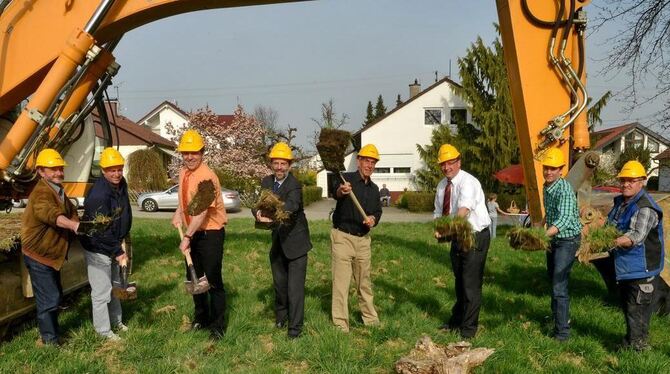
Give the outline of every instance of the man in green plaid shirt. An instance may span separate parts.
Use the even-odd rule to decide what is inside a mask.
[[[582,226],[580,222],[575,193],[569,183],[561,177],[562,170],[565,165],[565,159],[561,150],[557,148],[550,148],[546,152],[542,162],[545,181],[543,190],[544,196],[546,233],[551,239],[550,250],[547,254],[547,273],[552,284],[551,305],[554,322],[554,338],[562,342],[567,340],[570,336],[568,281],[571,269],[574,262],[576,253],[580,245],[581,233]]]

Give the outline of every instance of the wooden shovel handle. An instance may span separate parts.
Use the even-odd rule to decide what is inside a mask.
[[[361,205],[352,189],[352,190],[349,194],[354,204],[362,216],[364,220],[367,220],[367,215]],[[347,182],[340,171],[338,174],[344,183],[346,183]]]
[[[191,253],[187,253],[185,254],[184,254],[188,266],[192,266],[193,264],[190,254]],[[179,236],[182,241],[184,236],[183,233],[181,226],[179,226],[178,228]]]

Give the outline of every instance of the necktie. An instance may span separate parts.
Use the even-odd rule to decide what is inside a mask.
[[[280,183],[276,181],[275,180],[273,187],[273,193],[275,193],[279,190],[280,186]]]
[[[443,205],[443,211],[442,215],[447,217],[450,213],[450,203],[452,186],[452,182],[448,180],[448,183],[445,189]]]

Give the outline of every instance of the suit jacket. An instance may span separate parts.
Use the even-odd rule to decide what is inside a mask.
[[[282,250],[285,256],[289,259],[294,259],[305,255],[312,247],[307,220],[304,212],[302,194],[302,186],[298,180],[290,173],[289,173],[275,194],[284,202],[284,210],[291,213],[289,221],[281,225],[277,224],[272,226],[272,250]],[[272,191],[274,183],[274,175],[270,175],[263,178],[261,182],[261,188]],[[252,209],[252,213],[255,217],[256,211]]]

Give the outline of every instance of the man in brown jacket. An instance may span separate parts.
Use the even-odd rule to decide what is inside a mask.
[[[73,234],[80,228],[76,209],[65,194],[62,185],[66,164],[58,152],[52,149],[44,149],[38,154],[36,165],[40,179],[29,196],[29,201],[22,218],[21,238],[22,250],[26,266],[29,272],[36,303],[38,326],[43,344],[58,344],[58,309],[62,296],[60,277],[60,270],[65,260]]]

